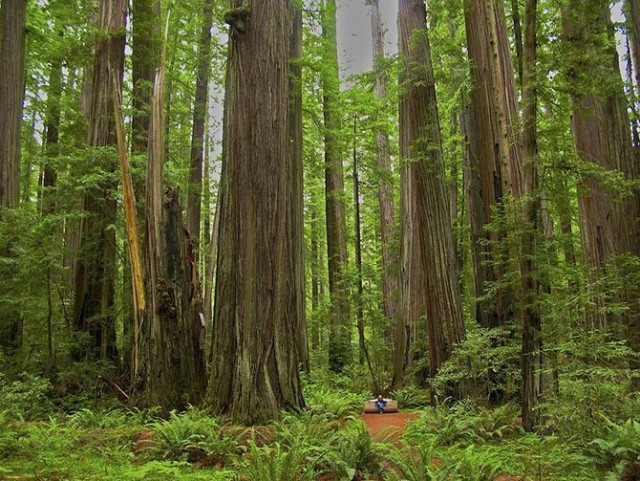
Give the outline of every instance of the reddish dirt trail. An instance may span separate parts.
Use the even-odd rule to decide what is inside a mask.
[[[396,441],[404,432],[407,422],[419,418],[419,413],[390,413],[380,414],[376,413],[370,414],[362,414],[360,417],[364,422],[369,432],[375,441]]]

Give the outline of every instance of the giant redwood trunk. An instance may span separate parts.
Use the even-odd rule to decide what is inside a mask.
[[[538,298],[541,293],[536,249],[537,241],[542,235],[542,223],[540,196],[538,181],[537,130],[536,124],[537,114],[536,60],[537,48],[537,0],[527,0],[525,6],[525,17],[522,80],[523,88],[523,203],[523,219],[526,225],[523,230],[520,266],[523,297],[522,324],[523,328],[522,341],[522,378],[521,401],[523,425],[527,431],[534,431],[540,424],[540,405],[542,390],[542,343],[541,320]]]
[[[302,365],[305,371],[309,372],[309,360],[306,309],[305,249],[303,232],[304,224],[303,147],[302,116],[302,40],[303,28],[301,4],[296,0],[289,0],[291,12],[292,28],[290,40],[290,72],[289,76],[290,100],[290,129],[292,152],[293,186],[291,204],[296,254],[295,273],[297,308],[297,317],[299,321],[298,338],[299,361]]]
[[[409,305],[423,297],[425,301],[425,310],[429,348],[429,375],[434,376],[465,336],[454,239],[444,174],[440,128],[430,49],[426,28],[426,8],[423,0],[400,0],[398,18],[400,51],[402,62],[400,108],[400,144],[401,156],[408,164],[408,174],[405,179],[411,185],[408,209],[413,223],[410,242],[419,250],[420,258],[419,268],[424,274],[419,292],[410,292]]]
[[[0,11],[1,26],[0,31],[0,109],[2,113],[2,122],[0,122],[0,208],[13,208],[17,206],[19,199],[20,160],[22,115],[24,80],[25,39],[26,25],[26,0],[2,0]]]
[[[392,169],[389,148],[388,133],[381,128],[376,133],[376,154],[379,179],[378,184],[378,198],[380,213],[380,233],[382,248],[381,254],[382,260],[382,284],[384,312],[390,327],[387,336],[392,345],[394,338],[394,322],[396,318],[397,274],[398,264],[392,248],[394,240],[394,201],[393,196]],[[371,0],[371,20],[375,77],[375,94],[382,107],[386,103],[385,73],[383,65],[384,57],[384,33],[378,4],[380,0]]]
[[[480,181],[480,197],[471,197],[470,201],[482,200],[481,207],[470,203],[469,211],[482,215],[481,230],[474,229],[472,233],[475,285],[481,290],[475,294],[481,298],[487,294],[487,284],[501,281],[504,277],[507,253],[503,245],[506,234],[504,227],[500,226],[500,215],[504,213],[504,197],[508,195],[519,196],[521,189],[519,175],[520,161],[519,140],[516,134],[517,116],[513,72],[505,21],[501,0],[465,0],[464,7],[468,52],[471,65],[472,90],[471,99],[473,120],[470,124],[476,131],[468,138],[475,143],[472,149],[477,155],[477,171]],[[512,319],[510,294],[504,287],[496,292],[495,297],[480,302],[476,313],[478,323],[484,327],[494,327],[505,324]],[[489,231],[483,230],[487,224],[494,224],[494,228]]]
[[[137,154],[147,153],[148,142],[152,87],[155,73],[160,61],[161,29],[160,0],[132,0],[132,25],[133,29],[132,56],[132,80],[133,84],[132,103],[133,107],[131,145],[132,153]]]
[[[634,79],[637,89],[640,89],[640,3],[636,0],[625,0],[627,17],[628,23],[630,20],[630,30],[629,41],[632,60],[635,71],[634,74]]]
[[[165,148],[163,120],[164,106],[164,64],[157,70],[152,99],[149,144],[149,159],[147,171],[145,212],[146,216],[146,288],[147,310],[142,332],[142,365],[140,373],[145,403],[152,406],[160,406],[165,410],[178,409],[200,402],[204,394],[206,383],[204,356],[204,325],[196,265],[189,234],[184,224],[177,190],[165,187],[162,176]]]
[[[349,299],[349,287],[346,279],[347,261],[347,240],[343,167],[341,155],[340,138],[339,87],[338,62],[336,38],[336,0],[325,0],[322,6],[322,28],[324,45],[322,77],[325,155],[325,181],[327,244],[329,276],[329,286],[331,301],[329,348],[329,369],[340,372],[351,360],[351,333]]]
[[[19,202],[21,133],[23,102],[25,45],[26,0],[2,0],[0,11],[0,110],[2,117],[0,124],[0,221],[4,216],[2,210],[16,208]],[[21,345],[22,323],[16,309],[3,300],[0,304],[0,347],[6,348],[10,354]],[[9,252],[0,252],[0,256],[13,255],[9,248]],[[1,269],[0,276],[11,275],[11,272],[5,272]]]
[[[581,187],[578,200],[584,258],[592,286],[605,280],[607,276],[620,276],[621,290],[615,295],[600,287],[593,290],[592,307],[587,313],[587,328],[608,329],[612,322],[621,322],[627,326],[629,344],[636,352],[640,351],[640,287],[633,280],[633,274],[625,258],[640,255],[640,196],[637,186],[626,192],[617,191],[608,186],[605,178],[598,174],[598,170],[621,173],[627,181],[637,181],[639,176],[637,163],[632,147],[626,102],[622,88],[610,17],[609,2],[602,0],[571,0],[562,13],[563,29],[571,60],[567,72],[572,87],[570,92],[573,105],[572,129],[577,153],[585,167],[581,173]],[[629,309],[621,314],[614,314],[607,308],[610,302],[623,302]],[[610,40],[609,46],[601,45],[602,37]]]
[[[124,69],[125,23],[126,2],[122,0],[101,0],[98,22],[98,32],[95,42],[89,106],[88,146],[95,147],[95,161],[93,166],[108,174],[89,186],[84,196],[83,208],[85,215],[81,223],[81,238],[75,280],[74,324],[78,337],[73,356],[77,360],[87,357],[117,361],[116,334],[114,305],[116,266],[116,240],[113,226],[116,221],[117,205],[115,192],[118,185],[113,180],[117,165],[116,156],[109,151],[98,149],[116,144],[112,94],[115,80],[120,86]]]
[[[189,176],[187,208],[187,226],[195,246],[200,246],[200,234],[202,195],[204,151],[204,142],[206,113],[211,56],[211,29],[213,21],[213,11],[212,0],[204,0],[201,30],[198,49],[197,75],[193,114]]]
[[[299,252],[296,236],[301,234],[302,226],[293,224],[301,220],[292,215],[291,203],[294,196],[295,171],[290,140],[290,98],[289,77],[291,14],[288,0],[251,0],[240,6],[241,2],[233,0],[225,18],[230,27],[224,132],[224,159],[221,183],[219,251],[217,271],[212,345],[213,353],[206,403],[215,413],[227,413],[241,423],[254,424],[278,417],[282,409],[302,409],[303,403],[298,367],[300,322],[296,265]]]

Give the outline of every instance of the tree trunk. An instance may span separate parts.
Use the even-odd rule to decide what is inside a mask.
[[[632,60],[635,70],[635,74],[633,78],[637,89],[640,90],[640,2],[637,0],[626,0],[627,7],[627,11],[631,25],[630,26],[630,31],[629,40]]]
[[[519,0],[511,0],[511,10],[513,26],[515,47],[516,53],[517,70],[519,83],[521,88],[523,87],[524,77],[523,68],[523,47],[522,28],[519,4]]]
[[[198,49],[198,55],[196,89],[194,103],[189,171],[189,180],[187,198],[187,226],[194,244],[197,259],[199,258],[198,249],[200,245],[200,232],[203,176],[204,141],[207,99],[211,62],[211,31],[213,20],[213,11],[212,0],[204,0],[201,30]]]
[[[22,114],[23,107],[25,47],[26,19],[27,0],[3,0],[0,9],[1,24],[0,35],[0,104],[0,111],[3,117],[0,127],[0,208],[16,208],[19,201],[20,161]]]
[[[400,0],[398,17],[400,52],[402,60],[400,110],[400,144],[401,156],[409,165],[410,199],[409,208],[413,221],[412,242],[420,251],[420,268],[424,273],[424,283],[419,292],[410,291],[409,303],[413,304],[420,296],[426,299],[427,332],[429,343],[429,375],[434,376],[465,336],[454,239],[444,174],[440,128],[429,42],[426,33],[426,10],[423,0]],[[461,394],[454,388],[450,394]]]
[[[394,210],[392,168],[388,144],[388,133],[381,129],[376,132],[377,164],[379,178],[378,185],[378,199],[380,211],[380,231],[382,250],[382,285],[384,312],[389,324],[387,331],[387,338],[392,346],[394,342],[394,322],[396,318],[395,306],[397,293],[397,258],[392,251],[391,246],[394,240]],[[371,21],[375,78],[375,95],[382,106],[386,103],[385,73],[383,65],[384,57],[384,37],[379,8],[379,0],[371,0]]]
[[[302,228],[292,214],[291,202],[294,194],[295,170],[291,146],[289,72],[291,27],[289,0],[250,0],[239,7],[239,1],[233,0],[225,18],[230,27],[224,134],[225,152],[221,182],[220,239],[214,312],[213,357],[206,403],[215,413],[227,413],[241,423],[254,424],[277,418],[283,409],[299,410],[304,406],[299,375],[299,291],[296,281],[296,268],[299,252],[296,236],[301,234]]]
[[[347,248],[345,202],[343,166],[341,156],[340,137],[341,123],[339,109],[339,87],[338,62],[336,38],[336,0],[325,0],[322,7],[322,28],[324,44],[324,66],[322,70],[323,103],[324,115],[326,217],[329,278],[329,287],[331,299],[331,310],[329,344],[329,368],[333,371],[340,372],[351,362],[351,331],[349,301],[349,288],[346,276],[347,266]]]
[[[85,194],[83,209],[86,215],[82,220],[80,247],[75,280],[74,324],[76,332],[80,333],[85,339],[80,338],[73,354],[75,361],[86,357],[118,362],[114,305],[116,270],[116,240],[113,226],[116,222],[117,204],[115,197],[116,182],[105,179],[88,188]],[[101,0],[98,24],[99,34],[96,38],[89,110],[89,132],[88,145],[92,147],[112,146],[116,144],[112,95],[114,78],[121,86],[124,67],[125,25],[126,2],[122,0]],[[108,178],[113,178],[117,166],[115,156],[103,154],[94,161],[102,171],[109,173]]]
[[[210,247],[210,255],[207,261],[207,266],[205,284],[204,307],[204,312],[205,320],[210,326],[212,317],[213,292],[215,269],[217,258],[220,219],[219,204],[218,202],[214,216],[214,220],[212,229]]]
[[[161,33],[161,17],[160,0],[132,0],[132,7],[132,81],[133,85],[132,102],[133,110],[132,123],[131,150],[133,154],[143,154],[147,152],[148,146],[149,128],[152,88],[156,69],[159,65],[160,59]],[[136,191],[142,191],[143,185],[136,186]]]
[[[201,401],[206,385],[206,376],[204,360],[204,337],[205,323],[202,314],[196,262],[192,250],[189,234],[183,223],[177,190],[165,188],[162,176],[165,148],[163,113],[164,115],[164,60],[157,71],[152,98],[149,144],[149,158],[146,187],[146,274],[147,308],[145,329],[142,333],[144,347],[141,374],[144,384],[146,403],[151,406],[160,406],[166,411],[185,408],[190,404],[196,404]]]
[[[521,402],[523,425],[528,432],[534,431],[540,424],[540,406],[542,390],[542,342],[541,321],[538,300],[541,293],[536,249],[537,241],[540,237],[541,223],[540,195],[538,183],[537,134],[536,120],[537,114],[537,79],[536,66],[537,0],[527,0],[525,6],[525,16],[523,62],[523,197],[523,218],[524,222],[520,265],[523,300],[522,323],[523,327],[522,342],[522,385]]]
[[[571,0],[562,13],[563,30],[571,59],[578,59],[569,64],[567,74],[572,81],[571,95],[573,106],[572,126],[577,154],[587,167],[581,173],[581,187],[578,200],[584,255],[591,282],[594,286],[610,276],[618,277],[622,288],[617,294],[612,294],[601,288],[593,296],[593,307],[587,311],[587,328],[606,330],[614,320],[627,325],[629,346],[636,351],[640,351],[640,289],[625,263],[626,257],[640,255],[640,226],[639,217],[640,195],[637,186],[629,192],[614,191],[606,185],[606,181],[588,166],[595,166],[606,171],[620,172],[627,181],[637,181],[639,177],[637,162],[632,148],[626,102],[622,88],[608,2],[604,0]],[[606,310],[609,301],[625,303],[630,310],[618,315]],[[603,36],[611,42],[604,49],[600,42]],[[639,367],[636,360],[631,367]],[[620,193],[631,194],[620,198]]]
[[[296,254],[294,267],[295,273],[294,277],[296,288],[297,310],[296,317],[300,323],[298,329],[299,337],[298,342],[299,360],[307,374],[310,370],[309,361],[306,309],[305,249],[304,238],[304,191],[303,166],[302,97],[302,36],[303,32],[302,9],[298,0],[290,0],[292,26],[290,42],[289,86],[290,92],[290,131],[292,151],[293,186],[291,206],[294,232],[293,236],[295,243]]]
[[[0,99],[0,110],[2,117],[0,124],[0,221],[4,216],[3,210],[16,208],[19,202],[21,151],[21,131],[23,106],[26,20],[27,0],[3,0],[0,9]],[[22,321],[18,312],[9,302],[0,301],[0,348],[5,348],[8,354],[13,355],[22,343]],[[10,246],[8,251],[0,252],[1,257],[14,255]],[[0,272],[1,277],[13,275],[2,268]]]
[[[484,211],[479,170],[477,130],[473,113],[466,95],[462,99],[462,112],[461,132],[465,143],[464,158],[464,188],[467,211],[467,220],[470,226],[472,275],[473,295],[476,299],[485,293],[486,276],[490,271],[487,265],[489,250],[482,242],[486,235],[483,229]],[[484,308],[486,303],[477,301],[473,304],[475,308],[474,317],[480,326],[490,326],[489,314]]]
[[[501,3],[495,0],[465,0],[464,7],[468,50],[471,63],[473,121],[471,125],[477,130],[471,138],[476,142],[474,149],[477,153],[482,205],[482,230],[484,239],[480,240],[481,262],[476,263],[476,286],[481,287],[480,297],[487,295],[487,283],[491,284],[503,280],[507,255],[503,241],[506,236],[505,228],[498,224],[502,221],[495,213],[504,214],[504,195],[519,195],[521,190],[519,178],[519,142],[514,131],[517,117],[512,67],[505,21]],[[484,327],[493,327],[504,325],[512,319],[511,296],[507,288],[499,288],[494,298],[482,300],[478,312],[486,313],[476,320]],[[494,229],[487,233],[484,228],[488,224],[494,224]]]
[[[363,287],[362,270],[362,243],[360,213],[360,202],[359,179],[357,149],[357,118],[354,116],[353,131],[354,136],[353,143],[353,163],[352,167],[354,212],[355,220],[354,225],[355,241],[354,245],[357,283],[358,293],[356,314],[358,334],[359,352],[359,364],[363,367],[366,356],[368,359],[365,336],[363,304],[363,295],[364,291]]]
[[[320,221],[318,217],[318,212],[313,199],[310,206],[311,221],[311,267],[312,311],[315,321],[312,326],[311,339],[311,347],[313,351],[319,351],[321,344],[321,328],[318,316],[320,304],[320,287],[321,283],[320,276],[320,243],[319,239],[320,233]]]
[[[63,61],[62,56],[57,56],[51,63],[49,78],[49,88],[47,91],[47,105],[45,125],[46,134],[45,141],[45,161],[42,184],[43,191],[42,196],[42,211],[44,215],[50,214],[54,212],[56,208],[56,197],[53,192],[57,182],[57,173],[52,165],[51,160],[57,157],[59,153],[59,131],[61,112],[60,102],[63,91],[62,77]]]

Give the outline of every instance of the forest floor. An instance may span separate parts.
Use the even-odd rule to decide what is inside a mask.
[[[408,422],[419,418],[419,413],[411,412],[400,412],[396,413],[388,413],[380,414],[376,413],[359,415],[372,437],[377,443],[382,441],[391,442],[398,440],[403,434]]]

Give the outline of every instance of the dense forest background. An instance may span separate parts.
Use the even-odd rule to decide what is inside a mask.
[[[640,479],[640,371],[640,2],[636,0],[398,0],[397,39],[387,39],[377,0],[365,0],[371,19],[372,70],[346,77],[339,64],[335,19],[345,12],[332,0],[91,0],[1,0],[0,39],[0,426],[0,475],[46,479],[352,479],[495,479],[502,474],[549,479]],[[366,399],[380,393],[398,400],[401,408],[422,413],[399,441],[373,440],[354,415]],[[397,41],[397,53],[384,52],[386,44]],[[75,464],[63,456],[76,449]],[[103,444],[85,443],[97,435]]]

